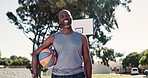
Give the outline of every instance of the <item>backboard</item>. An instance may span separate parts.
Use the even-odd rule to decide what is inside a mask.
[[[72,24],[72,28],[74,31],[82,33],[86,35],[92,35],[93,33],[93,18],[89,18],[87,19],[79,19],[73,20]]]

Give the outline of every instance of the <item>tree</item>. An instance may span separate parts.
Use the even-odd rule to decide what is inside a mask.
[[[15,55],[13,55],[9,58],[12,60],[18,59],[17,58],[17,56]]]
[[[14,55],[13,54],[10,58],[11,61],[12,59],[12,63],[11,66],[25,66],[27,68],[31,68],[31,65],[29,59],[25,58],[27,57],[22,57],[20,56],[18,57]]]
[[[34,51],[45,39],[45,37],[46,37],[51,34],[58,30],[58,28],[54,27],[53,28],[53,23],[55,19],[56,21],[56,16],[55,16],[57,12],[53,11],[50,10],[50,4],[45,0],[42,1],[38,0],[40,1],[34,0],[18,0],[18,2],[20,6],[16,9],[17,15],[16,17],[12,12],[7,12],[7,15],[8,17],[11,21],[11,23],[14,23],[18,29],[24,30],[23,31],[24,35],[33,42],[33,53]]]
[[[148,49],[144,50],[141,54],[140,52],[140,57],[141,57],[139,61],[140,64],[146,66],[148,66]]]
[[[0,65],[11,66],[25,66],[27,68],[31,68],[31,64],[29,60],[30,59],[28,59],[25,57],[23,57],[19,56],[19,57],[15,55],[11,55],[13,56],[10,56],[10,58],[5,58],[7,57],[1,58],[0,59]]]
[[[0,65],[10,65],[11,63],[11,62],[8,58],[4,57],[5,58],[0,58]]]
[[[120,57],[124,56],[124,54],[119,52],[115,54],[115,57]]]
[[[114,12],[117,6],[122,5],[129,11],[130,11],[128,4],[131,3],[131,0],[18,0],[18,2],[20,6],[16,9],[17,15],[18,16],[15,15],[11,12],[7,12],[6,16],[7,15],[11,22],[17,26],[17,28],[23,30],[23,32],[27,38],[31,40],[33,43],[33,51],[44,41],[47,36],[59,30],[60,28],[58,23],[57,22],[57,14],[60,10],[65,9],[69,10],[72,14],[74,19],[91,18],[95,19],[94,20],[94,35],[92,36],[87,36],[89,40],[90,37],[94,39],[95,41],[94,40],[93,44],[90,44],[90,48],[96,50],[94,49],[99,48],[101,51],[101,46],[105,45],[111,38],[111,36],[106,35],[105,32],[110,32],[114,29],[119,27],[115,18],[115,14]],[[93,47],[93,45],[96,45],[96,47]]]
[[[107,66],[109,66],[108,62],[111,61],[116,61],[116,59],[114,58],[118,57],[122,57],[124,55],[121,53],[115,53],[114,49],[110,49],[106,47],[102,47],[100,51],[99,49],[97,50],[96,48],[96,52],[95,50],[97,57],[98,57],[103,60],[102,61],[101,63]]]
[[[138,67],[139,65],[139,60],[140,58],[138,53],[136,52],[132,52],[134,53],[130,53],[130,54],[126,56],[127,57],[123,59],[122,64],[124,68],[129,67]]]

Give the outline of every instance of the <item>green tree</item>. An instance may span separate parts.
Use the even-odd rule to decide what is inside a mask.
[[[109,66],[108,62],[111,61],[116,61],[116,59],[114,58],[118,57],[122,57],[124,55],[120,53],[115,53],[114,49],[110,49],[106,47],[102,47],[101,50],[97,50],[95,51],[97,56],[98,57],[103,60],[102,61],[101,63],[107,66]]]
[[[119,52],[117,53],[115,53],[115,57],[120,57],[124,56],[124,54]]]
[[[9,58],[3,57],[5,58],[0,58],[0,65],[4,65],[9,66],[11,64],[11,60],[10,62]]]
[[[10,59],[12,62],[11,66],[26,66],[24,67],[30,68],[31,66],[29,59],[25,58],[27,57],[22,57],[20,56],[18,57],[14,55],[13,54],[10,58]]]
[[[16,15],[11,12],[7,12],[7,15],[10,20],[11,23],[15,24],[17,28],[23,30],[23,32],[27,38],[31,40],[33,43],[33,51],[44,41],[46,37],[60,29],[57,19],[57,14],[60,10],[65,9],[69,10],[72,14],[74,19],[93,18],[94,20],[94,34],[92,37],[91,35],[87,36],[89,38],[87,39],[92,38],[96,41],[93,42],[93,44],[90,44],[90,48],[96,50],[94,49],[98,48],[101,50],[101,46],[105,45],[111,38],[111,36],[106,35],[105,32],[110,32],[114,29],[119,27],[115,18],[115,9],[120,5],[124,6],[129,12],[130,10],[128,4],[131,3],[131,0],[18,0],[19,5],[20,5],[16,10],[17,15]],[[93,45],[96,45],[94,48]],[[109,53],[107,54],[111,54],[113,53]],[[101,52],[100,51],[96,51],[99,52]],[[103,56],[102,59],[104,59]]]
[[[9,57],[11,58],[9,59],[13,60],[17,59],[17,56],[15,55],[13,55]]]
[[[148,66],[148,49],[144,50],[141,54],[140,52],[140,57],[141,57],[139,61],[140,64],[146,66]]]
[[[41,71],[46,72],[48,71],[48,67],[43,67],[45,68],[41,68]]]
[[[33,42],[33,53],[34,51],[45,39],[45,37],[46,37],[51,34],[58,30],[58,27],[56,27],[52,24],[56,24],[53,22],[55,21],[57,16],[56,16],[55,12],[56,13],[58,12],[51,10],[50,5],[47,0],[18,0],[19,5],[20,5],[16,10],[17,16],[16,16],[11,12],[7,12],[7,15],[11,21],[10,22],[15,24],[17,28],[23,30],[24,35]]]
[[[123,59],[122,64],[124,68],[129,67],[138,67],[139,65],[139,60],[140,58],[138,53],[136,52],[132,52],[134,53],[130,53],[130,54],[126,56],[127,57]]]
[[[22,59],[22,66],[26,66],[27,68],[31,68],[31,64],[29,59],[25,57],[21,57],[21,56],[17,58]]]
[[[31,64],[29,60],[30,59],[28,59],[25,57],[20,57],[22,56],[17,57],[16,55],[11,55],[13,56],[10,56],[10,58],[3,57],[5,58],[0,58],[0,65],[11,66],[25,66],[27,68],[31,68]]]

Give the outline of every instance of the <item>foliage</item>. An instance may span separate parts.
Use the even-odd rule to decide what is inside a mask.
[[[9,58],[12,60],[18,59],[17,58],[17,56],[13,55]]]
[[[74,19],[80,19],[89,18],[93,18],[94,20],[94,33],[93,37],[92,35],[87,36],[88,38],[92,37],[94,41],[90,44],[90,48],[94,50],[95,51],[96,49],[103,50],[105,54],[110,54],[114,53],[111,51],[107,51],[112,53],[107,53],[101,46],[105,45],[111,38],[111,36],[104,33],[107,32],[111,32],[113,29],[118,28],[117,19],[116,21],[115,14],[115,9],[120,5],[124,6],[129,12],[130,10],[128,4],[131,3],[131,0],[18,0],[19,5],[20,5],[16,10],[17,15],[15,15],[11,12],[7,12],[6,16],[7,15],[11,23],[15,24],[17,28],[23,30],[23,32],[27,38],[31,40],[33,43],[33,52],[47,37],[48,36],[57,31],[60,29],[57,18],[57,14],[60,10],[65,9],[69,10],[72,14]],[[105,65],[107,65],[107,61],[104,60],[115,60],[113,59],[115,58],[111,56],[113,55],[105,55],[103,56],[104,57],[100,56],[104,62]],[[95,46],[95,47],[92,46],[96,45]],[[101,51],[96,51],[99,52]],[[95,53],[98,54],[100,53]]]
[[[109,60],[114,61],[115,61],[114,49],[113,51],[113,49],[109,49],[106,47],[104,48],[103,46],[102,49],[95,52],[98,53],[96,55],[102,59],[102,64],[107,65],[105,66],[109,66],[108,62]],[[98,52],[99,51],[101,52]]]
[[[139,62],[141,65],[148,66],[148,48],[146,51],[145,49],[142,53],[141,51],[140,57],[141,57],[139,61]]]
[[[46,72],[48,71],[48,67],[45,67],[41,68],[41,71]]]
[[[1,58],[0,59],[0,65],[11,66],[25,66],[26,68],[30,68],[31,66],[30,61],[25,57],[18,56],[20,57],[18,57],[14,55],[13,55],[9,58],[5,58],[7,57]]]
[[[130,54],[126,56],[127,57],[123,59],[123,63],[122,64],[124,68],[127,67],[138,67],[139,64],[146,66],[148,66],[148,49],[147,49],[142,52],[138,54],[137,52],[130,53]]]
[[[115,57],[120,57],[124,56],[124,54],[119,52],[117,53],[115,53]]]
[[[134,53],[130,53],[130,54],[126,56],[127,57],[123,59],[122,64],[124,68],[129,67],[138,67],[139,65],[139,60],[140,58],[138,53],[136,52],[132,52]]]
[[[125,54],[119,53],[115,53],[114,49],[110,49],[106,47],[102,47],[100,51],[99,49],[97,50],[96,48],[96,52],[95,50],[97,57],[98,57],[103,60],[102,61],[101,63],[107,66],[109,66],[108,62],[111,61],[116,61],[115,57],[116,58],[117,57],[121,57]]]
[[[0,65],[11,65],[12,61],[5,57],[4,58],[0,58]]]
[[[143,65],[148,66],[148,56],[142,56],[140,60],[139,61],[140,64]]]
[[[46,0],[39,1],[33,0],[18,0],[19,5],[20,5],[16,10],[17,16],[16,16],[11,12],[7,12],[7,15],[11,22],[15,24],[17,28],[23,30],[24,35],[33,42],[33,52],[38,46],[39,48],[39,46],[47,37],[48,36],[58,30],[58,27],[55,27],[54,25],[57,20],[56,18],[57,10],[52,10],[50,5],[48,1]]]

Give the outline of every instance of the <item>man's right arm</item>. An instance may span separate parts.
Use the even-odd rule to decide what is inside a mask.
[[[32,73],[34,74],[38,74],[38,66],[39,64],[38,57],[37,57],[40,52],[44,49],[47,48],[53,44],[54,36],[55,35],[52,35],[46,39],[40,47],[36,50],[35,51],[33,54],[32,59]],[[39,78],[36,76],[34,77],[32,78]]]

